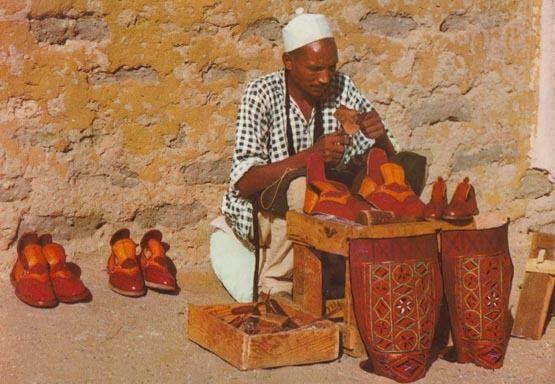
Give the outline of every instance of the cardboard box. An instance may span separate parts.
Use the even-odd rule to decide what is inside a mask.
[[[273,333],[263,333],[250,335],[228,323],[237,315],[231,313],[232,308],[244,306],[246,304],[229,304],[202,306],[190,304],[188,308],[187,334],[189,339],[216,354],[237,368],[243,370],[315,363],[334,360],[338,357],[340,344],[339,337],[339,326],[327,320],[320,320],[283,301],[278,301],[286,313],[299,327],[295,329]]]

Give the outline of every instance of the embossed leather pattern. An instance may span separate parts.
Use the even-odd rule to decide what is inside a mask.
[[[422,236],[386,239],[353,239],[350,244],[350,264],[355,313],[360,332],[375,373],[402,382],[412,382],[424,376],[432,361],[432,344],[442,298],[442,287],[438,256],[437,238],[436,234]]]
[[[491,229],[450,231],[442,233],[441,239],[442,265],[446,296],[448,302],[454,342],[459,362],[472,362],[485,368],[496,369],[502,366],[510,334],[510,318],[508,304],[513,275],[513,269],[508,246],[508,223],[500,227]]]

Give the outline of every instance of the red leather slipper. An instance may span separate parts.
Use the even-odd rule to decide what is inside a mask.
[[[56,306],[58,301],[54,292],[49,275],[49,266],[42,252],[42,247],[39,245],[36,233],[26,233],[19,239],[17,249],[18,257],[10,275],[12,284],[15,289],[15,293],[18,298],[25,303],[34,307],[47,308]]]

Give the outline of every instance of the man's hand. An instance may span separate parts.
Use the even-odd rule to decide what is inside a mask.
[[[350,137],[343,133],[331,133],[333,134],[322,135],[317,141],[312,148],[312,150],[321,154],[324,158],[326,165],[337,165],[341,160],[343,156],[346,146],[350,143]]]
[[[371,111],[361,114],[358,122],[361,130],[366,137],[376,139],[374,140],[378,141],[382,140],[386,135],[385,128],[378,113],[374,108]]]

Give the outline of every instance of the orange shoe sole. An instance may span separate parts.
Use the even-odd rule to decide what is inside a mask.
[[[110,286],[111,290],[121,295],[131,297],[140,297],[145,295],[147,291],[145,287],[143,290],[137,291],[128,291],[120,289],[110,284]]]
[[[151,282],[145,281],[145,285],[149,288],[158,290],[167,291],[176,291],[177,289],[177,287],[168,286],[163,284],[159,284]]]

